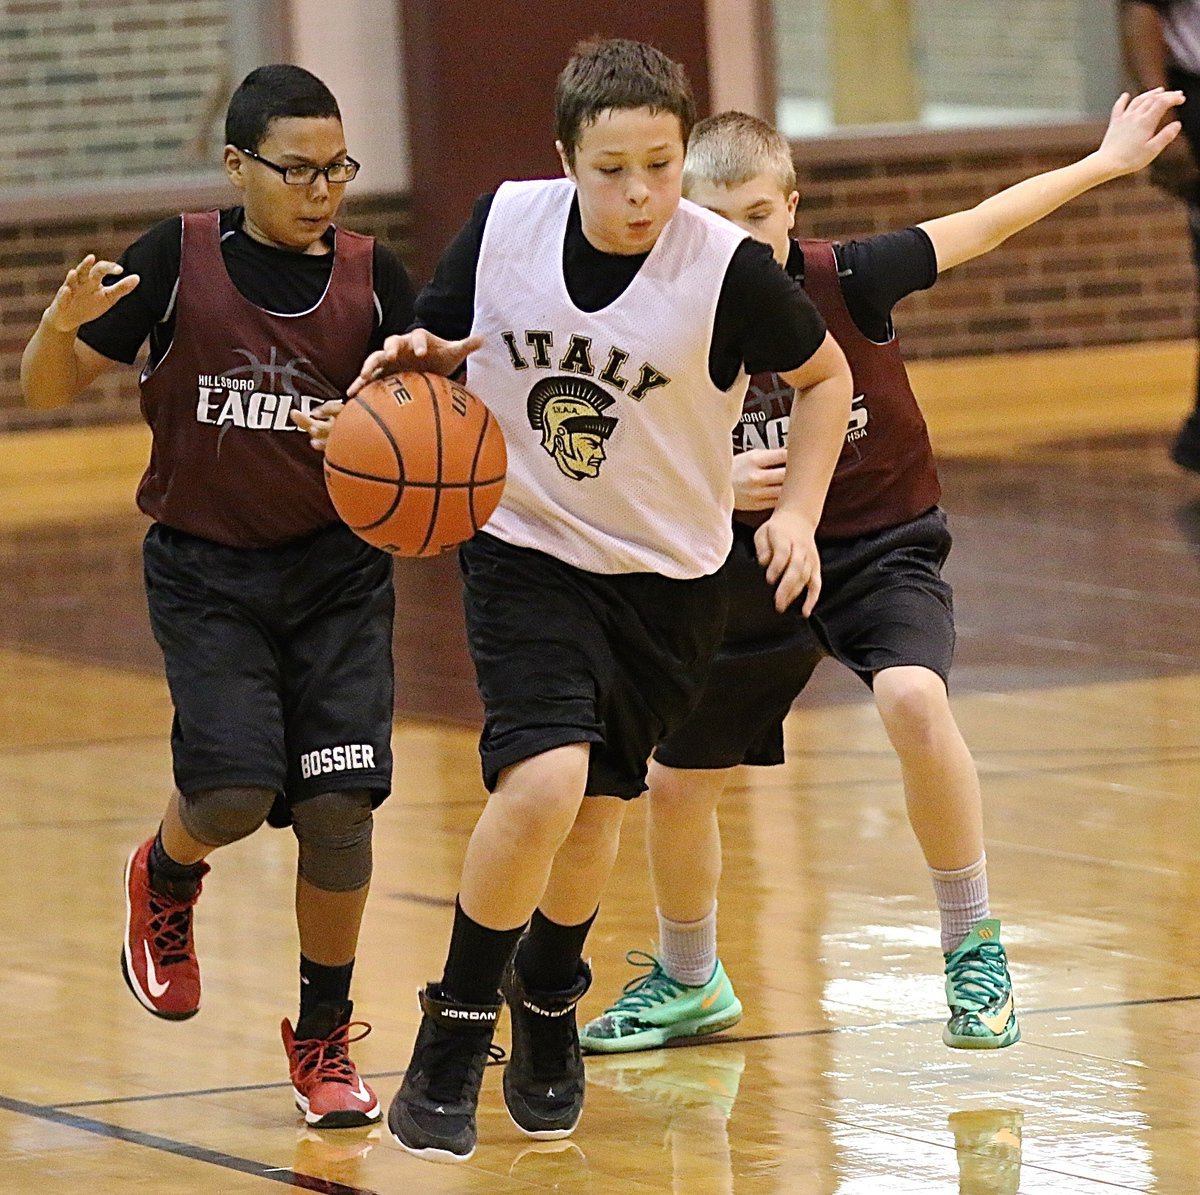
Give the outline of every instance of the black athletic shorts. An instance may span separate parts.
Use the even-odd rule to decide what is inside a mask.
[[[361,541],[340,523],[274,549],[231,548],[153,523],[144,541],[144,571],[152,629],[162,650],[175,711],[172,738],[175,784],[185,794],[220,787],[250,786],[273,789],[278,796],[271,823],[288,824],[287,805],[320,793],[363,789],[371,791],[376,806],[389,794],[392,763],[390,741],[393,711],[392,629],[394,600],[391,557]]]
[[[460,549],[468,642],[486,712],[480,747],[484,784],[492,791],[503,768],[559,746],[581,742],[592,743],[586,793],[632,799],[644,791],[648,756],[664,735],[681,723],[696,700],[726,620],[725,570],[694,580],[673,580],[654,573],[600,574],[583,571],[542,552],[511,545],[481,531]]]
[[[730,613],[725,635],[700,699],[686,723],[657,747],[655,758],[670,768],[713,769],[745,764],[772,765],[784,761],[783,719],[824,655],[840,660],[870,686],[876,673],[888,667],[916,665],[928,668],[948,682],[955,640],[951,588],[940,573],[952,545],[944,511],[935,508],[916,519],[871,535],[819,544],[822,566],[822,590],[811,620],[800,615],[800,601],[781,615],[774,611],[773,592],[754,556],[753,529],[737,523],[729,563]]]

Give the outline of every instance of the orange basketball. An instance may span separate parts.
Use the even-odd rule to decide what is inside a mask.
[[[487,521],[501,498],[506,472],[506,448],[497,422],[481,401],[462,386],[440,375],[409,371],[371,382],[349,401],[335,421],[325,452],[324,471],[328,492],[339,516],[364,540],[393,554],[413,557],[435,555],[470,538]]]

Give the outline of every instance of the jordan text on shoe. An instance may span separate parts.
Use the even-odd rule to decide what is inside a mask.
[[[995,919],[986,919],[977,923],[961,944],[945,958],[945,991],[951,1015],[943,1031],[943,1043],[954,1048],[981,1049],[1003,1048],[1019,1040],[1020,1034],[1005,950],[1000,940],[1000,922]]]
[[[503,1087],[506,1108],[517,1127],[530,1136],[544,1141],[568,1137],[578,1123],[584,1103],[585,1077],[575,1013],[577,1003],[591,984],[591,971],[581,959],[574,984],[564,991],[549,993],[528,990],[512,963],[504,977],[503,992],[510,1009],[512,1028],[511,1058],[504,1070]]]
[[[381,1117],[381,1108],[375,1093],[362,1081],[349,1054],[349,1045],[367,1036],[372,1028],[366,1022],[351,1022],[352,1002],[346,1001],[335,1004],[320,1005],[294,1028],[286,1018],[281,1022],[281,1034],[288,1057],[294,1099],[307,1124],[324,1129],[357,1127],[378,1122]],[[355,1035],[350,1032],[356,1028],[363,1030]]]
[[[582,1048],[588,1053],[613,1053],[658,1048],[674,1038],[710,1035],[727,1029],[741,1021],[742,1007],[719,960],[706,984],[696,987],[681,984],[668,975],[656,956],[633,949],[626,954],[626,961],[649,970],[627,983],[621,996],[600,1016],[587,1023],[580,1035]]]
[[[388,1110],[387,1123],[392,1139],[409,1152],[432,1161],[463,1161],[473,1154],[476,1142],[476,1113],[484,1069],[490,1057],[498,1061],[504,1054],[491,1043],[501,1005],[469,1005],[449,999],[438,985],[430,984],[419,995],[423,1017],[405,1077]]]
[[[148,861],[153,838],[134,850],[127,861],[124,876],[126,916],[121,959],[122,973],[126,983],[139,1002],[152,1013],[164,1019],[183,1020],[196,1014],[200,1002],[200,974],[193,941],[193,910],[200,893],[200,883],[191,899],[179,900],[158,891],[151,885]],[[206,863],[198,867],[200,878],[209,871]]]

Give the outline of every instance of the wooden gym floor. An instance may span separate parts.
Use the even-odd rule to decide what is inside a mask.
[[[571,1141],[539,1143],[522,1138],[504,1115],[495,1068],[486,1077],[476,1157],[456,1169],[418,1162],[373,1131],[308,1132],[292,1109],[277,1026],[295,1011],[294,846],[289,835],[265,831],[218,854],[196,921],[206,989],[201,1016],[180,1026],[151,1019],[126,992],[118,972],[123,858],[154,827],[170,783],[167,698],[141,600],[138,546],[143,527],[130,498],[146,447],[140,429],[14,435],[0,441],[0,836],[6,864],[0,872],[0,1190],[18,1192],[257,1192],[277,1183],[322,1192],[770,1192],[833,1195],[1192,1192],[1200,1188],[1200,994],[1197,940],[1200,750],[1200,480],[1169,465],[1164,447],[1189,398],[1192,346],[1163,345],[921,365],[912,372],[929,411],[957,542],[950,564],[961,626],[954,703],[984,779],[994,909],[1005,921],[1025,1040],[994,1055],[944,1049],[940,965],[930,884],[903,814],[898,771],[864,690],[828,662],[790,720],[787,768],[745,772],[723,811],[728,856],[720,903],[722,956],[748,1011],[740,1027],[704,1045],[589,1061],[588,1111]],[[386,1103],[397,1086],[417,1024],[416,988],[440,968],[464,843],[482,801],[472,727],[398,717],[396,791],[377,819],[377,868],[356,977],[358,1012],[376,1026],[355,1057]],[[590,945],[597,980],[584,1011],[593,1014],[628,976],[624,950],[651,944],[637,809]],[[404,574],[412,596],[445,579],[445,569]]]

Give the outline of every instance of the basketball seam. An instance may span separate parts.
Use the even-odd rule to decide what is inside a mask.
[[[395,485],[396,491],[389,507],[381,517],[368,523],[359,525],[347,524],[357,531],[372,530],[389,520],[398,508],[406,485],[405,468],[402,455],[391,430],[386,423],[368,403],[362,402],[356,397],[350,401],[358,402],[360,407],[366,411],[383,432],[392,448],[400,476],[393,482],[389,479],[376,479]],[[325,464],[327,468],[338,468],[326,460]]]
[[[429,377],[423,375],[422,379],[428,390],[433,414],[437,448],[436,475],[440,482],[433,490],[432,506],[426,535],[419,548],[417,554],[424,555],[433,537],[440,509],[441,489],[441,481],[444,463],[443,438],[440,406],[437,393]]]
[[[481,488],[502,483],[507,479],[503,474],[495,477],[459,482],[441,481],[417,481],[409,480],[404,483],[404,489],[458,489]],[[355,471],[342,466],[326,462],[325,467],[331,472],[335,472],[347,476],[391,486],[398,485],[396,479]]]
[[[482,404],[484,411],[484,417],[471,465],[469,477],[468,502],[468,508],[473,534],[480,529],[480,524],[476,518],[475,500],[476,490],[476,472],[491,418],[490,410]]]

